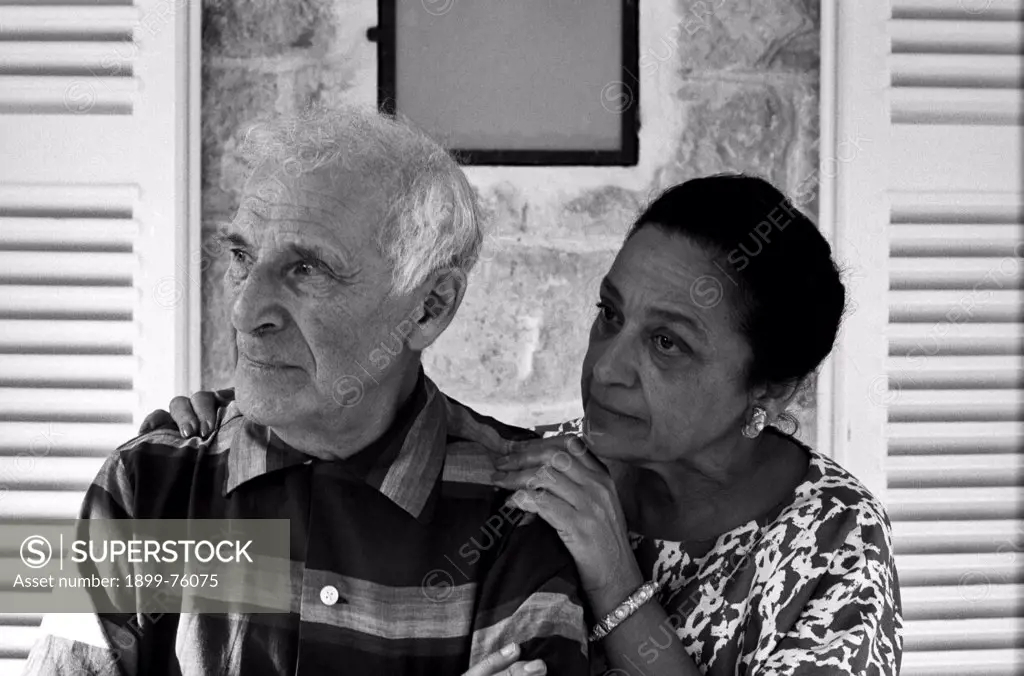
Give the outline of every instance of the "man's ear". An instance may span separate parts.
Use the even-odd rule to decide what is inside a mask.
[[[426,292],[422,305],[416,310],[416,329],[408,338],[410,349],[421,352],[431,345],[447,328],[454,317],[464,297],[466,288],[466,276],[463,271],[456,269],[445,269],[434,274],[425,284]]]

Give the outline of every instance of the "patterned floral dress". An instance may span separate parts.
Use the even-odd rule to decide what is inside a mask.
[[[643,574],[664,584],[658,598],[670,621],[638,648],[637,672],[657,659],[673,631],[705,675],[897,674],[902,656],[902,618],[897,575],[892,554],[891,528],[884,508],[862,484],[838,464],[800,444],[809,455],[808,471],[789,499],[762,516],[706,542],[679,542],[629,535]],[[536,429],[546,437],[581,431],[580,419]],[[598,655],[593,673],[604,673],[604,660]],[[784,434],[769,427],[770,433]]]

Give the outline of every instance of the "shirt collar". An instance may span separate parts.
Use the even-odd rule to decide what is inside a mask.
[[[376,441],[349,459],[338,461],[349,466],[371,486],[415,518],[423,521],[429,519],[429,511],[425,508],[439,478],[446,457],[447,415],[445,399],[422,369],[413,394],[399,410],[391,427]],[[225,497],[244,483],[266,474],[317,460],[286,445],[268,428],[243,417],[234,434],[229,452],[224,492]]]

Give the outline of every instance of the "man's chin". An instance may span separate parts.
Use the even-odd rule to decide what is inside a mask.
[[[249,419],[266,426],[286,424],[299,416],[303,398],[300,392],[292,388],[270,387],[264,384],[254,383],[243,377],[236,382],[236,401],[239,411]]]

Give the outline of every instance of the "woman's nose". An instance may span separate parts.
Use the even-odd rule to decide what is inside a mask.
[[[610,385],[631,386],[635,383],[636,375],[634,348],[629,337],[621,334],[609,341],[595,363],[593,370],[595,379],[602,385]]]

